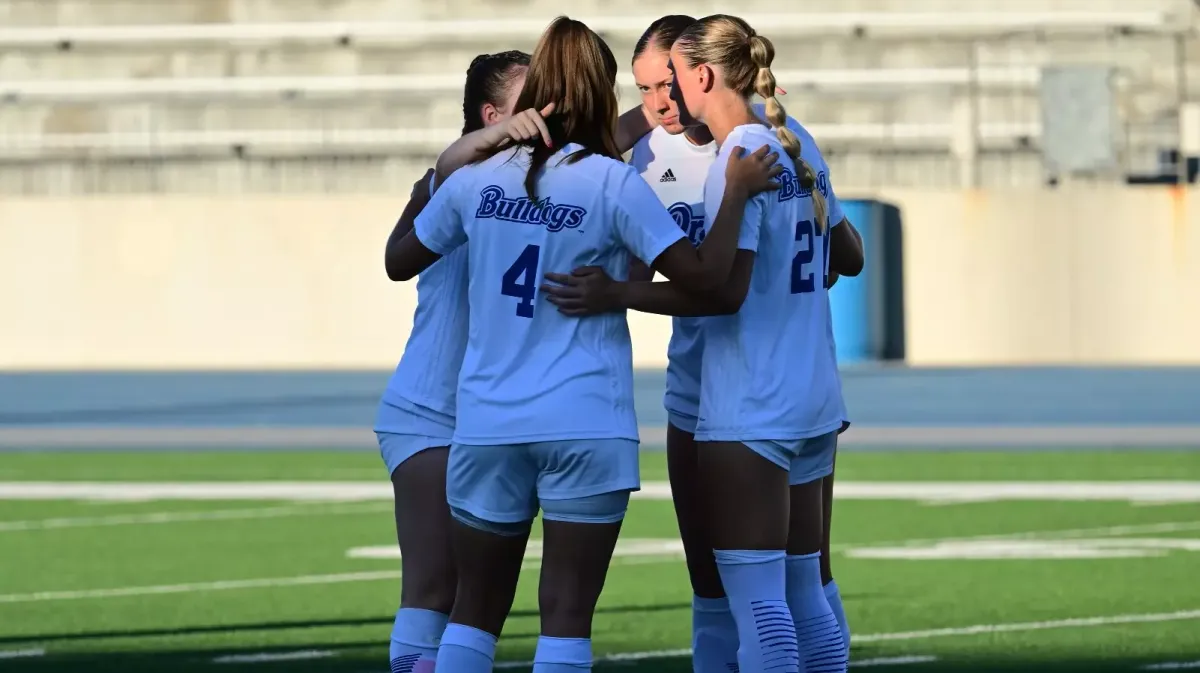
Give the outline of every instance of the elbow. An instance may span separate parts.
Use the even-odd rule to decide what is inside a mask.
[[[405,268],[396,261],[390,254],[385,257],[385,270],[389,279],[394,282],[405,282],[410,280],[418,274],[409,268]]]
[[[863,271],[865,264],[864,255],[860,252],[857,254],[845,254],[837,255],[835,259],[831,259],[830,268],[840,276],[852,277],[856,277]]]
[[[839,275],[851,277],[856,277],[861,274],[866,263],[862,257],[858,257],[856,260],[852,260],[851,263],[846,264],[844,268],[838,271]]]

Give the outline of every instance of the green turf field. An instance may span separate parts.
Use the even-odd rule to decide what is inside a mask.
[[[385,672],[386,643],[398,594],[399,560],[387,557],[395,541],[379,457],[366,453],[0,453],[0,671],[288,671]],[[1200,669],[1200,452],[1063,452],[935,452],[847,453],[839,459],[839,480],[847,487],[836,508],[834,565],[854,634],[852,662],[898,671],[1118,671]],[[687,578],[676,552],[672,505],[661,498],[634,501],[595,627],[596,655],[615,657],[597,669],[635,673],[689,671],[690,600]],[[497,657],[507,663],[530,659],[538,630],[535,593],[537,554],[533,554]],[[260,492],[264,483],[286,481],[305,489],[326,482],[355,482],[374,491],[351,502],[276,501]],[[198,500],[184,491],[184,482],[241,483],[237,499]],[[646,485],[666,479],[662,454],[647,454],[643,465]],[[120,489],[159,488],[144,501],[113,500],[112,483],[131,482]],[[44,482],[43,500],[15,499],[15,485]]]

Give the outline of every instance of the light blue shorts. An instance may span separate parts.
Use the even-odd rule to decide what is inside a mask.
[[[450,451],[447,482],[447,499],[456,518],[475,527],[493,530],[484,524],[510,524],[492,532],[512,535],[511,523],[526,526],[536,517],[540,506],[546,519],[576,522],[607,523],[623,520],[629,492],[640,489],[638,442],[624,439],[591,439],[488,446],[453,444]],[[603,498],[608,494],[618,494],[614,497]]]
[[[833,431],[817,437],[793,440],[758,440],[742,442],[749,448],[789,472],[789,485],[800,485],[821,479],[833,473],[838,431]]]
[[[378,408],[375,429],[382,457],[390,476],[404,462],[416,454],[429,448],[450,446],[455,422],[453,417],[408,401],[396,401],[392,403],[382,401]]]

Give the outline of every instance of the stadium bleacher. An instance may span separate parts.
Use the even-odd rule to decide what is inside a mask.
[[[531,47],[552,11],[539,12],[535,2],[519,11],[486,16],[451,3],[370,1],[339,3],[336,12],[310,0],[221,3],[223,12],[199,3],[104,2],[108,12],[67,0],[0,3],[0,187],[0,191],[38,191],[27,175],[49,165],[59,174],[81,160],[244,161],[249,158],[384,157],[390,163],[422,164],[455,134],[460,117],[461,71],[476,52]],[[978,2],[978,11],[962,12],[934,0],[901,2],[848,1],[835,12],[765,13],[773,4],[750,0],[743,15],[777,42],[778,81],[789,90],[788,111],[808,124],[836,163],[865,155],[877,162],[908,161],[914,151],[954,164],[965,140],[973,160],[1007,163],[1036,158],[1041,119],[1038,89],[1042,67],[1063,62],[1112,66],[1126,92],[1131,138],[1151,127],[1154,138],[1171,134],[1164,115],[1190,93],[1177,91],[1179,81],[1200,82],[1200,76],[1177,77],[1180,37],[1194,33],[1195,9],[1174,0],[1147,0],[1130,9],[1127,3],[1050,1],[1018,3]],[[631,3],[582,3],[573,7],[623,55],[652,17]],[[630,73],[621,76],[622,101],[637,101]],[[1194,46],[1182,60],[1196,71],[1200,56]],[[871,177],[839,174],[844,182],[866,184]],[[26,172],[18,186],[6,179],[16,171]]]

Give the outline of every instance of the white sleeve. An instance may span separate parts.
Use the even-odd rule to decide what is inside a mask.
[[[686,236],[674,219],[666,210],[653,190],[631,168],[624,170],[617,186],[617,193],[608,196],[615,209],[615,232],[618,242],[648,266],[652,266],[654,261],[669,247]]]
[[[468,182],[469,171],[459,170],[447,178],[415,220],[414,231],[419,241],[432,252],[445,256],[468,241],[460,208],[462,201],[460,193]]]

